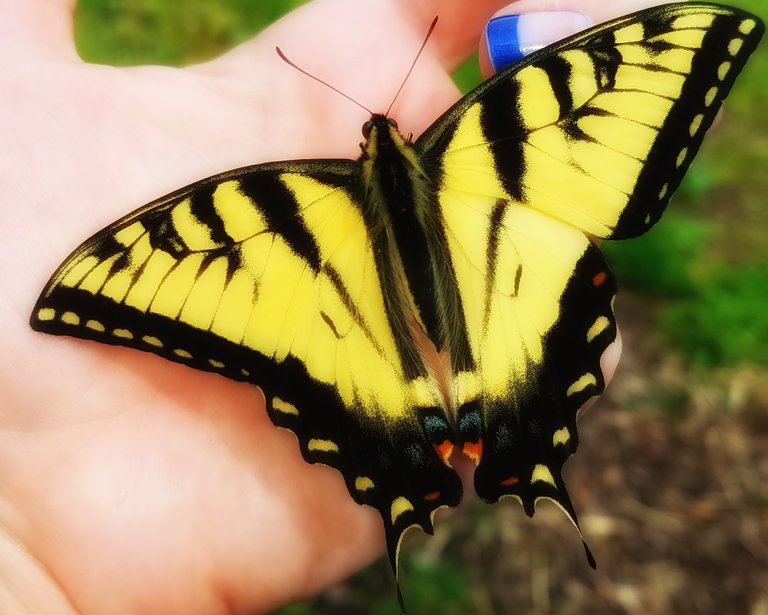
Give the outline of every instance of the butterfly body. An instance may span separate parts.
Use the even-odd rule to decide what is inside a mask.
[[[34,329],[134,347],[262,387],[271,421],[295,433],[305,460],[338,468],[353,499],[380,511],[394,569],[403,532],[416,525],[430,533],[435,510],[459,503],[463,489],[450,458],[458,449],[476,463],[475,490],[487,503],[512,496],[530,516],[540,498],[554,500],[578,528],[576,515],[559,471],[577,446],[576,414],[581,406],[605,387],[599,360],[617,335],[613,307],[616,285],[602,254],[590,238],[619,239],[642,234],[658,221],[742,66],[762,35],[762,24],[748,13],[705,3],[660,6],[604,24],[536,53],[491,78],[450,108],[415,143],[401,134],[391,118],[374,114],[364,128],[365,141],[360,159],[275,162],[233,170],[188,186],[135,211],[87,240],[59,267],[38,301],[31,318]]]

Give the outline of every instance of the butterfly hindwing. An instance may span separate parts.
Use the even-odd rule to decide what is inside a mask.
[[[381,282],[360,208],[352,196],[355,174],[352,162],[266,164],[216,176],[154,202],[94,236],[72,254],[45,289],[33,313],[32,326],[38,330],[138,348],[202,369],[261,386],[272,422],[296,433],[305,460],[339,468],[355,501],[376,507],[382,515],[393,560],[403,531],[414,524],[429,532],[434,508],[459,503],[461,482],[438,453],[453,441],[432,387],[423,379],[406,379],[401,363],[396,330],[385,307]]]

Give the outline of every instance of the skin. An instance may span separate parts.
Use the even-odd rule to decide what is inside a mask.
[[[27,324],[33,303],[53,270],[79,242],[137,206],[182,185],[226,169],[262,161],[310,157],[357,157],[364,112],[281,63],[274,52],[276,43],[298,64],[376,110],[387,109],[435,13],[441,20],[393,111],[403,132],[418,134],[458,96],[448,73],[476,47],[485,22],[500,6],[499,2],[447,0],[357,2],[321,0],[295,12],[254,39],[214,61],[184,69],[146,66],[124,69],[82,63],[72,42],[73,0],[0,0],[0,156],[4,157],[0,179],[0,328],[2,371],[0,415],[0,612],[68,614],[262,612],[313,594],[357,570],[382,553],[383,535],[377,511],[355,505],[336,471],[304,463],[291,433],[275,429],[267,419],[260,390],[130,350],[34,333]],[[596,22],[651,4],[647,2],[540,2],[521,0],[513,5],[517,12],[552,7],[583,10]],[[617,343],[605,354],[604,369],[611,374],[620,352]]]

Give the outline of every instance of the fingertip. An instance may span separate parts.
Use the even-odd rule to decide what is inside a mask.
[[[11,54],[15,57],[52,57],[70,59],[78,59],[74,38],[74,24],[75,0],[58,0],[54,1],[28,0],[21,2],[14,0],[0,0],[0,55],[7,55]]]
[[[612,380],[619,362],[622,349],[622,339],[620,331],[617,324],[615,340],[607,347],[602,356],[600,362],[603,373],[606,386]]]
[[[570,35],[592,26],[594,22],[589,16],[577,11],[537,11],[516,13],[513,5],[496,13],[487,24],[480,45],[480,60],[482,73],[486,76],[512,65],[531,53]]]

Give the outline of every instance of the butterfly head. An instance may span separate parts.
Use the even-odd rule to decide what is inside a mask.
[[[371,135],[374,130],[380,130],[383,128],[388,131],[390,128],[398,129],[397,121],[382,114],[372,114],[371,118],[364,123],[362,127],[362,133],[367,142],[370,139]]]
[[[362,133],[365,141],[360,144],[363,160],[380,158],[383,160],[387,160],[394,156],[403,155],[410,145],[411,137],[405,138],[400,132],[396,120],[384,114],[374,113],[362,126]]]

